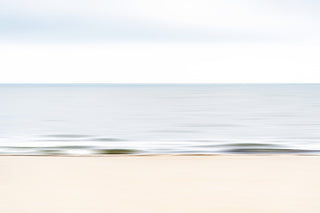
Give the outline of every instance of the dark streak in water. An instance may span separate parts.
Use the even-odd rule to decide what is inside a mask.
[[[127,140],[116,138],[93,138],[88,140],[90,140],[90,141],[105,142],[110,142],[121,141],[125,141]]]
[[[233,143],[229,144],[223,144],[217,146],[226,147],[279,147],[279,145],[264,143]]]
[[[98,154],[135,154],[139,152],[138,150],[130,149],[99,149],[94,151]]]
[[[240,148],[236,149],[232,149],[226,150],[226,152],[238,154],[288,154],[305,153],[313,153],[320,152],[320,150],[308,150],[290,149],[281,149],[263,148]]]
[[[65,154],[62,150],[58,149],[45,149],[47,150],[42,150],[37,153],[44,155],[50,155],[48,156],[53,155],[63,155]]]
[[[240,148],[264,148],[281,147],[280,145],[260,143],[233,143],[231,144],[215,144],[201,145],[193,146],[191,147],[202,148],[236,148],[242,149]]]

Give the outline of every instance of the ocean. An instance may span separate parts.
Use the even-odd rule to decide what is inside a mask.
[[[112,154],[275,154],[320,154],[320,84],[0,84],[0,155],[79,155]]]

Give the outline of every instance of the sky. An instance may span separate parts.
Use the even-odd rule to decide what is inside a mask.
[[[0,83],[319,83],[320,63],[318,59],[320,43],[320,1],[314,0],[166,0],[159,1],[149,0],[11,0],[0,0]]]

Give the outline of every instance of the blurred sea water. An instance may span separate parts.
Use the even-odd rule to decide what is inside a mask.
[[[267,153],[309,153],[316,154],[320,153],[320,84],[138,84],[0,84],[0,155],[49,155],[54,154],[73,155],[108,154],[205,154],[242,153],[246,154]]]

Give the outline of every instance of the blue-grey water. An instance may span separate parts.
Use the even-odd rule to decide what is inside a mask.
[[[106,150],[135,150],[137,154],[192,154],[243,153],[320,153],[320,84],[239,84],[185,85],[156,85],[68,84],[37,85],[29,84],[1,84],[0,89],[0,154],[20,154],[24,155],[59,154],[69,154],[82,155],[102,153]]]

